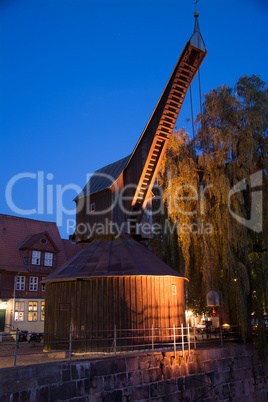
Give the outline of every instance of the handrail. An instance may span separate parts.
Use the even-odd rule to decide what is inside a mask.
[[[41,337],[35,342],[21,342],[19,335],[20,331],[18,329],[13,337],[13,343],[5,342],[5,338],[10,337],[11,334],[2,333],[2,342],[0,342],[0,358],[14,358],[13,365],[16,366],[18,358],[25,356],[63,352],[67,358],[71,359],[73,354],[82,353],[104,353],[108,355],[120,353],[125,353],[144,350],[154,352],[169,348],[173,348],[175,359],[177,351],[181,351],[183,357],[186,352],[190,355],[192,349],[211,345],[221,347],[227,341],[241,341],[238,328],[233,326],[226,332],[205,330],[201,333],[197,332],[196,327],[184,326],[175,326],[175,324],[171,327],[154,327],[153,325],[149,328],[118,328],[114,325],[114,329],[76,331],[71,326],[69,331],[53,332],[47,332],[41,333]],[[29,348],[30,344],[34,346],[41,346],[34,351]],[[3,355],[2,350],[8,352]]]

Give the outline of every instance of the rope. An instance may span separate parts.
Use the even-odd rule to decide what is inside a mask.
[[[202,242],[204,257],[204,262],[208,264],[209,266],[209,282],[212,290],[213,280],[212,273],[211,256],[210,239],[208,236],[208,259],[206,256],[204,235],[203,230],[201,233],[202,238]],[[199,58],[198,65],[198,70],[199,92],[200,111],[201,119],[201,133],[203,144],[204,144],[203,121],[202,103],[201,92],[201,88],[200,65],[200,60]],[[192,94],[191,83],[190,85],[190,100],[191,112],[192,126],[192,130],[194,149],[196,149],[196,141],[194,125],[194,119]],[[199,185],[198,178],[198,158],[196,155],[196,175],[197,189]],[[201,217],[201,210],[199,194],[198,192],[198,199],[199,217]],[[189,74],[189,78],[191,82],[189,56],[188,55]],[[204,157],[204,171],[205,169],[206,161],[205,154]],[[206,207],[207,219],[208,217],[208,210]]]
[[[201,130],[201,135],[202,139],[204,145],[205,143],[204,139],[203,120],[203,110],[202,105],[201,79],[200,69],[198,69],[198,73],[199,89],[200,110],[201,120],[200,124]],[[213,274],[211,260],[211,249],[210,238],[208,235],[208,251],[209,257],[208,255],[210,274],[210,283],[211,289],[212,291],[213,283]],[[204,171],[206,168],[206,155],[204,155]],[[208,221],[208,210],[206,207],[207,219]],[[207,149],[204,150],[207,152]],[[215,300],[215,295],[214,298]]]

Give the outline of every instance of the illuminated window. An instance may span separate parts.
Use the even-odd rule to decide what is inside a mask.
[[[176,284],[173,284],[172,287],[172,295],[177,295],[177,293]]]
[[[41,302],[41,321],[44,321],[45,315],[45,302]]]
[[[40,265],[41,252],[39,251],[32,251],[32,264],[35,265]]]
[[[30,277],[29,290],[32,291],[37,291],[38,289],[38,277]]]
[[[28,303],[28,321],[37,321],[37,302],[33,301],[29,302]]]
[[[24,302],[15,302],[15,318],[14,316],[15,321],[24,321]]]
[[[16,290],[25,290],[25,276],[17,276],[16,279]]]
[[[52,266],[53,264],[53,253],[47,252],[45,252],[45,256],[44,263],[45,266]]]

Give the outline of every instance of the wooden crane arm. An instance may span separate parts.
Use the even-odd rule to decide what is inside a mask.
[[[131,215],[129,219],[133,227],[137,223],[140,218],[142,212],[146,206],[153,186],[170,137],[174,129],[176,121],[188,89],[198,70],[207,52],[192,45],[189,41],[186,45],[177,63],[165,89],[144,131],[133,153],[128,166],[126,168],[126,182],[137,185],[130,207]]]

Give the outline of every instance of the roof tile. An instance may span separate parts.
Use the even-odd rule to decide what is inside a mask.
[[[11,271],[22,272],[26,271],[19,249],[18,249],[23,243],[28,245],[33,244],[41,234],[48,233],[55,246],[58,250],[57,259],[57,267],[59,267],[66,263],[71,253],[81,248],[81,246],[77,247],[70,242],[72,241],[66,240],[62,241],[58,228],[55,222],[48,222],[35,220],[27,218],[13,216],[0,214],[0,270],[2,269]]]

